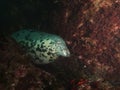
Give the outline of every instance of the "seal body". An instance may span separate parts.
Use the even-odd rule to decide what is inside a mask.
[[[52,34],[50,34],[42,32],[31,30],[27,29],[29,30],[22,29],[24,30],[20,30],[12,34],[12,36],[16,41],[17,42],[27,50],[27,54],[31,55],[33,58],[33,62],[36,64],[46,64],[52,62],[58,58],[59,56],[68,57],[70,56],[70,53],[66,45],[64,40],[59,36]]]

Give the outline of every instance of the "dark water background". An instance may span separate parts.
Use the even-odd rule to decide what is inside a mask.
[[[0,2],[0,10],[1,14],[0,15],[1,29],[2,27],[1,32],[9,32],[18,30],[20,28],[28,28],[39,29],[44,31],[48,31],[48,32],[52,29],[51,24],[52,24],[51,21],[53,17],[52,14],[55,9],[56,11],[58,7],[59,9],[59,5],[57,6],[53,1],[55,0],[4,0]]]

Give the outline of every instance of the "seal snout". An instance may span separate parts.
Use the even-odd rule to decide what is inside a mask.
[[[70,55],[70,51],[68,49],[64,49],[66,50],[63,50],[63,56],[65,57],[69,57]]]

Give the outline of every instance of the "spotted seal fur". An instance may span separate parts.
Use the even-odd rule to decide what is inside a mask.
[[[24,29],[20,30],[12,34],[12,36],[16,41],[17,42],[27,50],[27,53],[33,57],[33,62],[36,64],[46,64],[52,62],[58,58],[60,56],[66,57],[70,56],[70,53],[66,45],[64,40],[59,36],[53,34],[49,34],[44,32],[41,32],[29,29],[28,30]]]

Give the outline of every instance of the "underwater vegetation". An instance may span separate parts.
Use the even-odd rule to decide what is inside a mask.
[[[13,0],[6,0],[0,3],[3,3],[3,7],[1,8],[3,12],[1,15],[2,27],[0,35],[0,90],[59,90],[120,90],[120,30],[120,0],[71,0],[73,1],[67,0],[21,0],[17,1]],[[54,62],[48,64],[38,65],[34,65],[29,61],[33,59],[26,54],[26,50],[21,49],[21,45],[16,42],[10,35],[15,32],[24,28],[36,29],[42,32],[51,33],[62,37],[68,48],[70,52],[70,57],[60,57]]]

